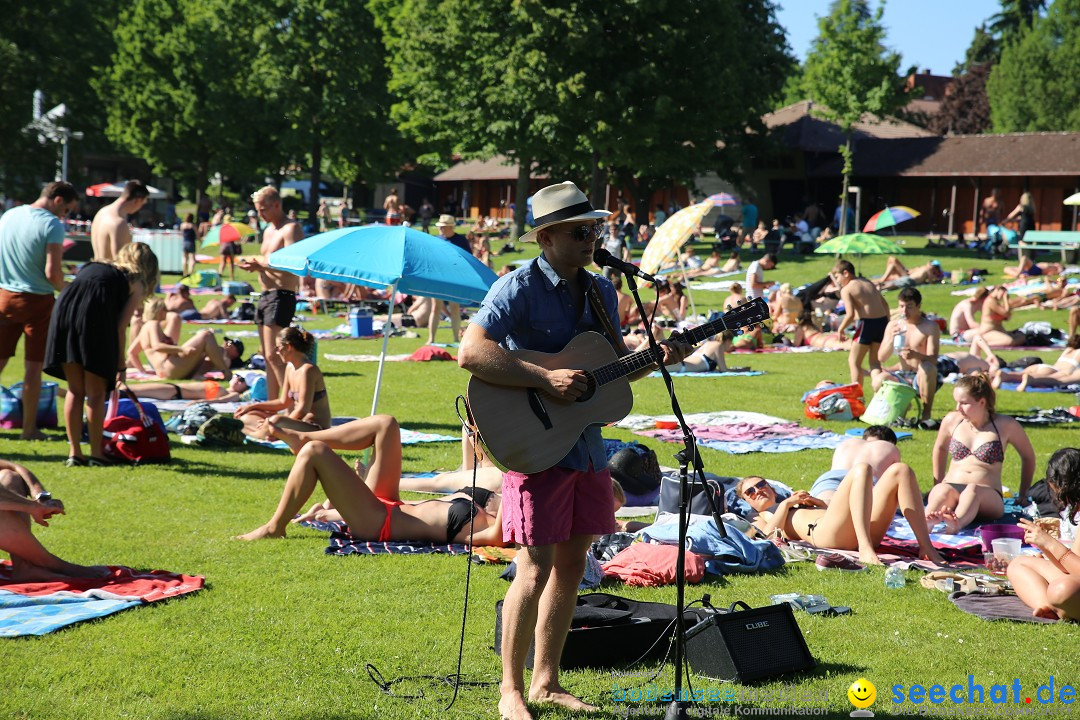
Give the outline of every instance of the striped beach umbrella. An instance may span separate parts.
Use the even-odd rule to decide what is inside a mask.
[[[230,222],[215,226],[209,230],[203,240],[202,247],[206,247],[220,245],[223,243],[232,242],[242,243],[245,238],[256,234],[256,231],[250,226],[246,224],[235,222]]]
[[[892,227],[902,222],[919,216],[921,213],[909,207],[903,206],[890,206],[880,211],[869,218],[863,229],[863,233],[875,232],[885,228]]]

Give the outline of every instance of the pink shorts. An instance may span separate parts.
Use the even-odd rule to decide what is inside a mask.
[[[603,535],[614,531],[614,502],[610,473],[606,467],[601,471],[577,471],[560,467],[554,467],[538,473],[527,475],[511,471],[504,474],[502,486],[503,540],[527,546],[542,546],[564,542],[574,535]]]

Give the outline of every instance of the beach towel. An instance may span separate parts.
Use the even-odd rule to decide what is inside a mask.
[[[656,587],[674,583],[678,577],[676,562],[678,554],[677,547],[670,545],[658,545],[646,543],[635,543],[620,552],[602,566],[605,575],[619,578],[627,585],[641,587]],[[696,583],[703,579],[705,571],[705,558],[688,550],[685,554],[685,577],[688,582]]]
[[[1049,624],[1060,621],[1050,619],[1032,616],[1032,609],[1026,605],[1015,595],[985,595],[977,593],[958,592],[950,593],[949,599],[956,607],[963,611],[988,621],[999,620],[1010,620],[1023,622]]]
[[[1080,385],[1073,384],[1068,385],[1046,386],[1033,386],[1029,385],[1025,390],[1025,392],[1049,393],[1054,392],[1073,394],[1080,392]],[[1011,382],[1002,382],[998,389],[1003,390],[1018,391],[1019,383]]]
[[[710,372],[668,371],[672,377],[684,377],[707,378],[738,376],[756,376],[765,374],[764,371],[718,371]],[[663,377],[660,371],[653,371],[648,377],[658,378]]]
[[[348,531],[348,526],[340,521],[331,523],[300,523],[306,526],[331,532],[328,545],[324,552],[331,555],[350,555],[354,554],[369,555],[400,554],[443,554],[460,555],[468,552],[468,545],[461,543],[434,543],[427,541],[387,541],[383,542],[362,540],[353,537]]]
[[[254,320],[223,319],[217,318],[219,319],[200,319],[184,320],[185,323],[192,324],[206,325],[210,324],[217,325],[255,325]]]
[[[204,578],[161,571],[140,571],[120,566],[110,566],[112,574],[106,578],[30,583],[10,583],[11,564],[0,560],[0,637],[12,637],[28,635],[42,635],[74,623],[107,615],[136,606],[194,592],[203,587]]]
[[[691,279],[689,286],[691,290],[708,291],[717,291],[721,292],[730,290],[735,281],[724,280],[718,281],[695,282]]]
[[[785,422],[766,425],[747,423],[712,425],[689,423],[699,445],[731,454],[744,454],[753,452],[776,453],[786,453],[809,449],[834,449],[844,440],[845,436],[818,428],[805,427],[793,422]],[[682,442],[681,430],[635,430],[636,434],[657,438],[666,442]]]
[[[787,419],[754,412],[740,411],[716,411],[718,412],[692,413],[684,415],[687,422],[692,425],[725,425],[741,423],[749,423],[759,425],[770,425],[792,423]],[[630,414],[614,425],[618,427],[631,430],[654,429],[657,422],[675,422],[676,418],[672,415],[654,416]]]

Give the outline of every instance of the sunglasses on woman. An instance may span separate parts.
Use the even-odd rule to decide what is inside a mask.
[[[743,492],[744,496],[748,498],[763,493],[769,485],[767,480],[763,479],[753,485],[745,488]]]

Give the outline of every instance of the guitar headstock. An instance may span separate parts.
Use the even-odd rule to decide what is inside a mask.
[[[724,329],[732,330],[770,321],[770,308],[763,298],[754,298],[741,304],[725,313],[722,317]]]

